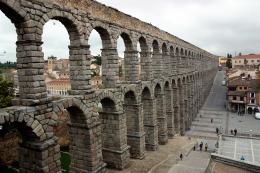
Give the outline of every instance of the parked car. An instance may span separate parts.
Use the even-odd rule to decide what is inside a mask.
[[[258,112],[256,112],[255,115],[255,119],[256,119],[260,120],[260,113]]]

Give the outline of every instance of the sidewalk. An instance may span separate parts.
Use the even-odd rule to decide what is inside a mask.
[[[123,170],[119,170],[109,169],[108,168],[107,173],[143,173],[147,172],[156,173],[167,173],[167,172],[173,165],[177,163],[177,161],[179,158],[180,153],[186,153],[191,150],[196,142],[196,140],[194,139],[189,140],[188,137],[174,137],[173,139],[169,139],[169,142],[165,145],[159,145],[159,149],[156,151],[146,151],[145,158],[142,160],[135,159],[131,159],[129,167]],[[165,167],[157,168],[161,165],[168,160],[170,158],[172,162],[171,163],[170,167]],[[155,172],[158,171],[160,172]]]

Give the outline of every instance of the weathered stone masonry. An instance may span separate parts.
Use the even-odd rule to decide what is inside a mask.
[[[217,70],[217,60],[215,56],[191,44],[153,26],[121,12],[91,0],[80,0],[76,1],[68,0],[0,0],[0,9],[15,25],[17,32],[17,61],[20,96],[13,101],[15,106],[0,110],[0,125],[6,126],[12,123],[16,125],[23,138],[20,148],[20,173],[54,173],[61,172],[60,163],[60,148],[52,129],[58,124],[58,116],[66,110],[69,116],[70,151],[71,159],[70,172],[76,173],[105,172],[107,166],[123,170],[129,163],[129,158],[144,159],[146,150],[156,151],[160,145],[166,144],[169,138],[174,138],[175,133],[184,135],[198,111],[203,104],[210,89]],[[70,74],[72,87],[69,97],[56,101],[48,99],[44,79],[44,54],[41,47],[42,41],[43,26],[51,19],[58,20],[63,23],[69,33],[70,41]],[[88,38],[92,30],[96,30],[100,34],[103,46],[102,51],[103,89],[93,90],[90,84],[91,73],[90,64],[91,53],[89,49]],[[117,47],[117,40],[120,35],[123,39],[125,44],[125,81],[119,81],[119,69]],[[139,41],[141,49],[139,61],[137,48]],[[102,111],[97,107],[100,102],[102,106]],[[139,62],[142,70],[139,77]]]

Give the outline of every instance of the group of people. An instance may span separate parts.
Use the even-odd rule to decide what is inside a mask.
[[[235,136],[237,135],[237,129],[235,127],[234,131],[232,128],[231,130],[231,134]]]
[[[203,146],[204,145],[202,141],[199,145],[200,151],[202,151],[203,147]],[[208,145],[209,144],[205,143],[205,151],[209,150],[208,149]]]

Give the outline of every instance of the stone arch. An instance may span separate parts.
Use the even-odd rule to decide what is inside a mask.
[[[90,76],[87,74],[90,74],[90,68],[87,66],[88,62],[89,51],[89,47],[86,42],[85,36],[82,24],[77,19],[73,14],[55,9],[54,9],[49,12],[43,15],[43,16],[40,20],[39,25],[40,29],[40,35],[44,34],[43,33],[43,27],[49,20],[53,19],[58,21],[62,23],[66,29],[68,33],[70,42],[69,49],[70,70],[70,74],[71,88],[70,95],[78,95],[82,93],[83,93],[90,88],[91,88],[89,80],[90,80]],[[41,22],[42,26],[40,26]]]
[[[0,134],[1,136],[5,136],[9,131],[11,127],[11,129],[15,128],[20,133],[21,137],[21,143],[19,143],[19,172],[47,172],[42,170],[50,169],[58,171],[57,172],[61,170],[60,167],[59,147],[54,140],[52,135],[49,134],[49,137],[46,133],[41,122],[40,122],[34,118],[34,112],[29,113],[24,110],[12,112],[1,112],[0,117],[0,123],[1,127]],[[47,162],[49,157],[53,158],[51,163]],[[46,153],[48,157],[38,157]],[[29,157],[27,156],[29,152]]]
[[[156,110],[158,125],[158,136],[159,144],[163,145],[167,143],[168,138],[167,131],[167,119],[165,109],[165,100],[163,92],[163,88],[162,88],[160,83],[155,83],[154,92],[155,97],[156,101]]]
[[[97,93],[96,104],[97,106],[99,102],[100,104],[101,100],[102,100],[106,98],[110,99],[115,105],[115,111],[117,112],[122,111],[122,108],[119,108],[122,106],[120,100],[120,98],[117,98],[113,92],[108,90],[101,90],[101,91]]]
[[[162,45],[162,54],[167,54],[168,52],[167,44],[164,42]]]
[[[101,90],[97,92],[96,102],[96,106],[97,105],[101,104],[102,108],[98,108],[99,115],[102,122],[102,153],[104,162],[110,167],[121,169],[125,168],[128,164],[130,155],[129,154],[129,148],[127,145],[127,136],[126,117],[123,111],[122,98],[121,99],[122,94],[112,90]],[[111,159],[112,156],[115,159]]]
[[[180,52],[178,47],[176,47],[175,50],[175,55],[178,56],[180,55]]]
[[[146,150],[154,151],[157,150],[158,146],[158,131],[157,120],[155,111],[155,105],[154,101],[156,101],[152,98],[152,94],[150,89],[148,88],[150,87],[145,86],[142,90],[141,97],[141,101],[143,105],[143,120],[145,135],[145,146]]]
[[[160,51],[159,44],[157,40],[153,40],[152,45],[153,53],[160,53]]]
[[[140,45],[141,50],[140,55],[140,60],[141,70],[140,74],[141,76],[141,80],[147,81],[152,79],[152,64],[151,53],[148,46],[146,38],[144,36],[140,36],[138,40]]]
[[[125,51],[131,51],[135,50],[133,46],[133,42],[131,36],[127,31],[124,31],[119,34],[122,38],[124,42],[125,46]]]
[[[24,22],[29,20],[28,16],[25,14],[27,14],[25,10],[21,8],[20,3],[16,3],[15,7],[12,1],[1,0],[0,3],[0,11],[2,11],[12,22],[16,27],[16,28],[20,28],[19,24],[24,23],[25,27],[28,26],[29,28],[29,25],[25,23]]]
[[[180,55],[183,56],[184,54],[184,49],[182,47],[180,50]]]
[[[145,143],[143,122],[142,107],[140,104],[138,104],[137,98],[135,92],[132,90],[128,90],[124,95],[124,102],[123,106],[124,108],[124,112],[126,115],[127,136],[127,143],[130,147],[130,156],[133,158],[138,158],[140,159],[144,157],[144,153]]]
[[[102,43],[102,49],[105,49],[110,48],[114,45],[112,45],[113,43],[111,38],[111,34],[109,28],[107,28],[107,27],[97,23],[93,23],[95,24],[92,24],[92,28],[90,33],[89,35],[91,34],[93,30],[97,31],[101,39]]]
[[[185,49],[184,53],[185,51],[184,55],[187,56],[188,56],[187,49]]]
[[[101,140],[101,130],[100,121],[97,113],[89,111],[88,107],[79,99],[75,98],[70,98],[62,100],[53,103],[53,113],[52,120],[58,122],[59,117],[63,114],[67,113],[69,119],[67,120],[68,130],[70,142],[69,147],[69,151],[71,158],[70,171],[76,171],[80,170],[93,171],[91,165],[100,166],[102,170],[104,167],[102,156],[101,143],[97,143]],[[90,157],[94,154],[98,162],[95,162],[93,158]],[[80,164],[83,160],[85,164]],[[81,158],[78,157],[80,154]],[[84,154],[81,152],[84,151]],[[95,133],[92,132],[95,131]]]
[[[149,51],[149,49],[146,38],[144,36],[140,36],[138,40],[138,41],[140,44],[141,52],[145,52]]]
[[[84,39],[84,36],[82,32],[83,30],[81,29],[82,25],[81,24],[77,19],[77,18],[72,15],[71,13],[67,12],[62,12],[58,10],[54,9],[49,12],[43,15],[43,16],[40,21],[41,25],[42,23],[41,32],[41,36],[43,32],[43,26],[51,19],[60,21],[65,27],[67,29],[70,39],[70,46],[75,46],[79,44],[85,44],[80,41]]]

